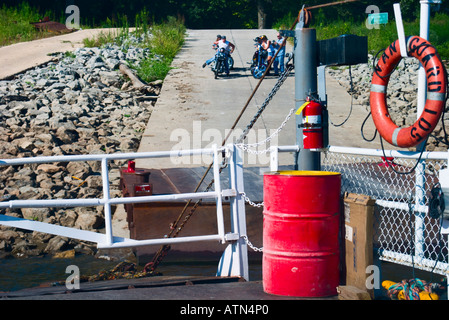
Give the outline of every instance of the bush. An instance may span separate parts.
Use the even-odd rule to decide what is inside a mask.
[[[169,59],[173,59],[183,44],[185,35],[186,29],[182,22],[173,17],[169,17],[167,22],[155,25],[153,25],[152,29],[152,33],[153,37],[150,41],[149,45],[151,49],[155,54],[164,56],[164,57]]]
[[[38,10],[32,7],[28,3],[24,2],[14,7],[8,7],[4,4],[0,9],[0,46],[3,46],[19,42],[37,39],[48,36],[50,33],[37,31],[30,22],[38,22],[43,17],[38,11]],[[46,16],[51,16],[51,13],[47,12],[43,15]]]
[[[163,80],[171,69],[171,59],[163,59],[159,60],[153,55],[140,63],[139,67],[137,69],[138,76],[143,80],[147,82],[151,82],[157,80]]]
[[[159,24],[153,25],[151,29],[152,37],[148,41],[146,45],[150,48],[153,55],[146,60],[141,62],[139,67],[137,69],[138,76],[143,80],[149,82],[156,80],[163,80],[171,68],[170,66],[174,58],[184,43],[186,29],[182,21],[173,17],[169,17],[167,22]],[[160,56],[160,59],[156,58],[154,55]]]

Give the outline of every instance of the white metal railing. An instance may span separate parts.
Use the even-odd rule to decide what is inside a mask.
[[[350,192],[366,194],[375,199],[378,212],[377,231],[376,241],[378,242],[380,258],[392,262],[407,265],[413,265],[423,270],[432,271],[445,275],[449,275],[448,253],[439,254],[448,247],[448,239],[438,240],[439,232],[444,236],[449,233],[448,223],[444,220],[441,226],[439,221],[428,218],[429,205],[425,195],[426,191],[431,189],[433,181],[437,180],[439,170],[448,166],[449,152],[425,152],[421,155],[417,152],[352,148],[331,146],[324,155],[322,162],[323,169],[342,172],[342,192]],[[420,164],[414,173],[410,175],[396,173],[382,163],[381,158],[385,156],[393,157],[396,164],[405,172],[415,165],[417,160],[421,157]],[[290,146],[278,150],[295,151],[296,146]],[[410,253],[410,242],[413,242],[414,254]],[[415,203],[409,203],[410,194],[415,198]],[[272,169],[276,169],[276,164],[271,164]],[[410,218],[410,208],[414,217]],[[408,237],[413,233],[414,239]],[[413,220],[411,227],[409,218]]]
[[[449,152],[426,152],[422,153],[405,151],[368,149],[331,146],[324,153],[322,159],[322,170],[342,172],[342,193],[347,192],[365,194],[376,200],[376,214],[375,239],[380,259],[394,263],[415,267],[423,270],[435,272],[449,277],[449,258],[446,250],[449,250],[449,241],[446,236],[449,232],[449,221],[430,219],[428,215],[429,205],[426,194],[432,187],[434,182],[438,180],[438,171],[448,166],[449,158]],[[278,171],[278,152],[295,152],[299,151],[297,146],[271,147],[271,157],[270,170]],[[384,156],[394,158],[394,162],[397,166],[397,171],[407,172],[421,160],[412,174],[399,174],[389,168],[382,160]],[[415,201],[410,204],[410,194]]]
[[[55,225],[0,214],[0,224],[93,242],[100,248],[114,248],[169,244],[202,241],[213,241],[230,242],[223,255],[218,268],[218,275],[241,275],[248,279],[245,206],[243,182],[243,166],[240,151],[234,144],[223,148],[217,148],[141,153],[63,156],[11,159],[0,160],[0,166],[39,163],[85,161],[102,161],[103,198],[93,199],[15,200],[0,202],[0,208],[76,207],[83,206],[105,206],[105,234]],[[408,195],[413,191],[416,196],[431,187],[425,177],[436,175],[438,170],[448,165],[449,152],[424,152],[421,156],[416,152],[410,152],[339,147],[331,146],[323,155],[322,170],[342,172],[342,192],[349,192],[365,194],[375,199],[378,210],[378,233],[376,240],[380,246],[379,250],[380,258],[392,262],[407,265],[411,264],[424,270],[430,270],[448,276],[449,268],[447,252],[442,256],[436,251],[442,251],[441,245],[448,249],[448,239],[434,245],[438,235],[434,228],[440,227],[441,235],[449,234],[449,226],[446,222],[439,226],[433,221],[427,221],[428,203],[424,202],[407,203]],[[214,191],[190,193],[117,198],[110,198],[108,171],[108,161],[147,158],[176,157],[202,155],[203,154],[213,155]],[[212,235],[202,235],[185,237],[139,240],[115,237],[112,230],[111,205],[163,201],[189,200],[187,199],[215,199],[217,207],[217,233]],[[410,168],[420,158],[424,166],[411,177],[398,175],[387,168],[379,168],[383,155],[395,158],[395,163],[404,168]],[[223,151],[227,154],[230,176],[228,189],[221,190],[219,154]],[[270,171],[278,171],[278,152],[299,152],[298,146],[292,146],[279,146],[270,148]],[[231,197],[231,233],[225,233],[222,204],[222,197]],[[410,231],[409,222],[409,208],[413,208],[414,238],[414,252],[412,255],[408,244]]]
[[[438,171],[448,166],[449,152],[424,152],[422,156],[419,152],[385,150],[385,156],[394,158],[394,162],[397,166],[397,171],[408,172],[410,168],[416,166],[416,171],[409,174],[399,174],[384,165],[381,159],[384,155],[383,150],[375,150],[351,148],[332,147],[323,162],[327,168],[334,169],[340,168],[344,175],[342,186],[344,191],[363,193],[371,196],[376,200],[377,212],[377,229],[376,240],[379,250],[380,259],[395,263],[416,267],[423,270],[430,271],[449,276],[448,256],[446,250],[448,246],[447,236],[449,232],[447,221],[438,219],[431,219],[428,214],[429,210],[429,200],[427,194],[439,180]],[[354,165],[347,165],[348,161]]]
[[[238,151],[232,146],[223,148],[211,147],[213,148],[159,152],[88,155],[58,156],[8,159],[0,159],[0,166],[8,166],[62,162],[100,161],[103,187],[103,198],[85,199],[14,200],[0,202],[0,209],[10,208],[77,207],[104,206],[105,224],[105,234],[72,228],[9,216],[0,214],[0,225],[13,227],[67,237],[96,243],[98,248],[117,248],[153,245],[163,245],[202,241],[220,241],[224,243],[230,241],[233,253],[222,258],[221,266],[218,275],[231,275],[242,276],[248,280],[248,265],[244,238],[246,234],[246,225],[242,224],[245,219],[244,201],[240,194],[243,193],[243,173],[241,169],[241,158]],[[205,192],[159,195],[115,198],[110,197],[108,161],[150,158],[195,156],[196,155],[213,155],[213,163],[214,190]],[[111,205],[165,201],[190,200],[205,199],[215,199],[216,205],[217,233],[210,235],[201,235],[181,237],[139,240],[113,236],[112,224]],[[230,188],[222,190],[220,176],[220,166],[219,155],[223,150],[229,158],[230,178]],[[222,200],[223,196],[231,198],[231,204],[232,224],[230,233],[225,233]]]

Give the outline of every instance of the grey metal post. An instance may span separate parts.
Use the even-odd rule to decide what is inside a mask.
[[[426,180],[425,171],[426,164],[425,160],[421,160],[416,168],[415,181],[415,205],[425,205],[426,200],[425,197]],[[417,212],[415,214],[415,253],[416,258],[424,258],[425,232],[425,214]],[[429,25],[431,4],[438,4],[442,1],[434,0],[420,0],[420,37],[427,40],[429,39]],[[425,69],[421,63],[418,72],[417,115],[418,120],[424,109],[427,95],[427,81]],[[416,146],[416,151],[418,152],[425,151],[426,143],[423,142]]]
[[[306,100],[307,96],[317,96],[317,66],[316,29],[303,28],[301,23],[298,23],[296,28],[294,56],[295,70],[295,107],[298,109]],[[296,144],[300,147],[300,151],[296,154],[295,167],[298,170],[321,170],[321,161],[320,152],[316,152],[309,150],[303,149],[303,129],[299,127],[302,123],[302,115],[296,115]]]

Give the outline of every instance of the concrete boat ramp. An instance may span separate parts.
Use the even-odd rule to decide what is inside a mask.
[[[250,76],[249,66],[254,50],[254,37],[265,34],[270,39],[275,39],[277,31],[273,30],[189,30],[184,46],[173,62],[173,68],[167,76],[160,95],[140,144],[138,152],[163,151],[210,147],[212,143],[220,144],[229,131],[259,81]],[[165,300],[259,300],[302,299],[276,296],[264,293],[261,281],[243,281],[238,278],[190,277],[167,277],[163,276],[141,279],[104,281],[97,283],[82,283],[80,290],[68,290],[65,286],[30,289],[7,293],[0,293],[0,298],[36,300],[56,299],[67,300]],[[79,39],[91,36],[91,30],[88,35],[77,33],[0,48],[0,62],[5,66],[12,66],[11,71],[4,68],[0,78],[6,78],[49,60],[48,53],[72,50],[79,45]],[[256,124],[248,137],[247,142],[252,143],[265,139],[278,128],[294,106],[294,73],[301,70],[294,70]],[[228,40],[237,45],[234,54],[235,68],[229,77],[221,77],[215,80],[209,67],[202,68],[203,63],[215,53],[210,47],[217,34],[226,35]],[[350,119],[340,128],[330,128],[330,144],[335,145],[361,147],[360,125],[367,115],[366,111],[355,105]],[[338,123],[340,119],[345,119],[350,109],[350,97],[344,88],[328,76],[327,83],[330,116]],[[263,82],[236,127],[235,133],[228,142],[232,143],[242,132],[273,88],[277,80],[276,76],[268,76]],[[136,160],[136,167],[150,169],[187,168],[206,167],[210,163],[203,159],[192,159],[186,162],[178,163],[169,159]],[[274,142],[278,145],[295,145],[295,123],[293,115]],[[269,167],[268,155],[248,156],[245,160],[245,166]],[[280,165],[293,165],[292,154],[285,154],[280,159]],[[35,61],[29,57],[37,56],[34,50],[39,50],[39,59]],[[16,50],[29,56],[15,55]],[[367,123],[366,131],[375,130]],[[374,141],[370,147],[379,148]],[[292,51],[289,43],[287,52]],[[338,298],[330,297],[332,301]]]
[[[228,30],[189,30],[183,47],[173,62],[171,70],[165,80],[160,94],[140,143],[139,152],[165,151],[208,148],[215,144],[220,147],[225,138],[229,136],[227,143],[234,143],[246,128],[277,83],[278,77],[269,74],[262,82],[252,77],[249,68],[255,49],[253,39],[264,34],[270,39],[275,39],[277,34],[276,30]],[[256,143],[264,140],[277,130],[295,106],[295,73],[301,70],[293,70],[248,134],[245,143]],[[190,177],[191,189],[196,187],[197,182],[211,162],[210,158],[195,156],[188,158],[170,159],[164,158],[136,159],[136,168],[156,170],[179,170],[178,176]],[[256,154],[243,152],[244,166],[245,191],[253,202],[263,201],[263,172],[269,170],[269,153]],[[353,105],[351,116],[345,124],[338,128],[330,126],[330,144],[336,146],[363,147],[360,130],[361,124],[368,114],[360,105]],[[215,55],[211,45],[218,34],[223,35],[236,46],[233,56],[234,66],[229,77],[221,76],[216,80],[209,66],[202,68],[205,61]],[[351,108],[351,97],[340,84],[328,75],[326,79],[328,100],[330,116],[335,123],[341,123],[348,115]],[[274,136],[270,143],[262,144],[256,151],[262,151],[273,145],[283,146],[296,144],[295,115],[292,115],[278,135]],[[252,243],[260,245],[262,241],[262,210],[253,214],[248,207],[247,214],[247,222],[248,234]],[[291,169],[294,162],[293,153],[283,153],[279,155],[279,166]],[[189,251],[195,249],[196,244],[177,244],[172,250]],[[137,249],[142,256],[157,248],[146,247]],[[196,227],[192,220],[183,231],[188,233]],[[372,132],[375,126],[368,122],[365,131]],[[180,189],[187,183],[178,179],[176,186]],[[293,49],[290,41],[285,52],[290,53]],[[212,180],[207,178],[202,187],[203,188]],[[222,252],[223,246],[217,250],[212,243],[215,252]],[[258,89],[250,101],[250,97],[258,85]],[[371,147],[378,148],[377,143],[373,142]],[[202,247],[210,244],[197,244]],[[161,216],[160,221],[166,219]]]
[[[231,129],[259,82],[250,75],[249,64],[255,51],[253,38],[264,34],[270,39],[275,39],[277,32],[272,30],[189,30],[184,46],[173,62],[173,68],[165,79],[161,94],[153,111],[140,145],[139,152],[210,147],[214,143],[220,145]],[[295,107],[295,86],[294,73],[301,70],[294,70],[271,101],[248,135],[246,143],[254,143],[264,140],[280,127],[291,109]],[[336,146],[359,147],[367,147],[366,142],[362,139],[360,131],[361,125],[368,113],[359,105],[354,104],[350,119],[342,126],[337,128],[330,125],[330,144]],[[214,55],[211,45],[217,34],[226,35],[228,40],[237,46],[232,56],[235,62],[235,69],[231,71],[230,76],[214,80],[210,67],[202,68],[203,63]],[[343,122],[349,114],[351,105],[351,97],[338,82],[328,75],[326,79],[329,114],[334,123]],[[256,113],[274,87],[278,78],[271,75],[265,78],[238,122],[227,143],[231,143],[237,139]],[[274,138],[271,145],[296,145],[294,114],[279,135]],[[141,159],[136,162],[137,167],[148,168],[166,168],[181,165],[162,159]],[[245,165],[268,166],[268,158],[267,154],[257,155],[247,155]],[[181,163],[184,167],[210,164],[197,158]],[[289,165],[293,163],[291,154],[284,154],[280,159],[280,165]],[[365,132],[374,132],[374,126],[369,120],[365,127]],[[369,144],[370,148],[378,149],[381,145],[376,141]],[[292,52],[292,45],[288,43],[286,52]],[[261,146],[258,150],[268,148],[268,144]]]

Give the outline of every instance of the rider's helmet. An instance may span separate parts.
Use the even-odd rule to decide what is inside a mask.
[[[261,35],[259,38],[262,40],[266,40],[267,38],[267,36],[265,35]]]
[[[222,36],[218,34],[217,37],[217,39],[222,39]]]

